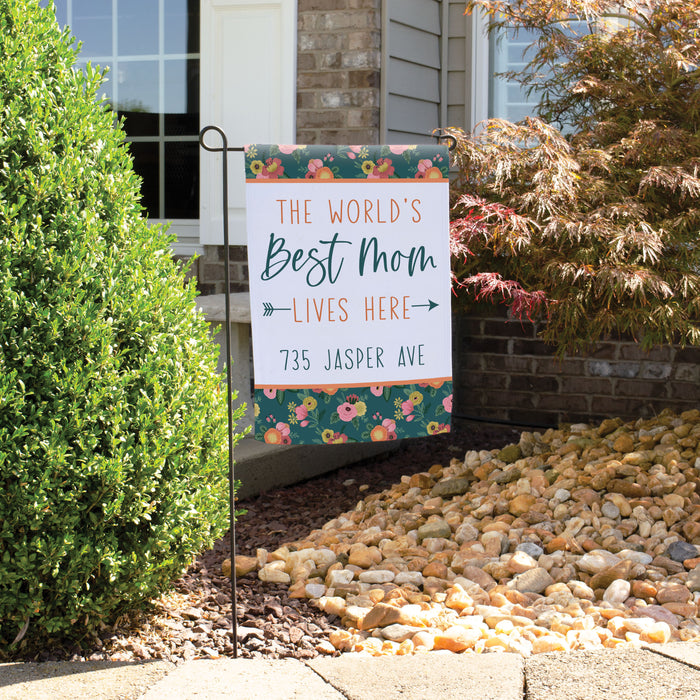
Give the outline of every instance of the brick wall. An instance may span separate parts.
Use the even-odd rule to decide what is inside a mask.
[[[537,324],[509,321],[497,310],[475,315],[456,315],[454,321],[455,414],[459,414],[545,426],[556,425],[562,422],[589,422],[612,416],[630,419],[650,416],[664,408],[680,411],[700,406],[700,348],[661,347],[645,354],[633,341],[609,340],[602,342],[587,356],[556,358],[551,348],[536,337]]]
[[[210,246],[204,246],[204,253],[194,262],[197,268],[198,286],[200,293],[206,295],[223,293],[225,289],[225,275],[224,246]],[[247,250],[246,246],[238,245],[230,245],[229,253],[230,292],[243,292],[249,289],[248,277]]]
[[[341,144],[379,143],[381,0],[298,0],[297,98],[297,143]]]

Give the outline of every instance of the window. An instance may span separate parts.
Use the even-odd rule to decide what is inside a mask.
[[[537,96],[532,92],[529,96],[526,89],[516,82],[497,75],[504,72],[522,70],[528,61],[533,49],[528,50],[528,46],[537,38],[534,31],[521,31],[517,33],[512,29],[507,31],[499,38],[493,37],[490,43],[490,72],[491,76],[489,94],[489,116],[501,118],[514,122],[521,120],[534,113],[537,102]]]
[[[69,26],[82,45],[78,60],[80,66],[91,64],[110,68],[102,90],[115,112],[125,120],[125,130],[134,159],[134,169],[143,178],[142,201],[151,219],[197,219],[199,215],[199,44],[199,0],[54,0],[58,24]]]
[[[537,90],[530,93],[517,82],[497,74],[510,71],[521,71],[534,56],[536,49],[533,45],[538,37],[534,30],[522,30],[518,32],[509,28],[499,37],[492,37],[490,44],[489,116],[506,119],[513,122],[519,121],[535,113],[538,102]],[[561,25],[566,34],[581,36],[591,30],[585,21],[572,21]]]
[[[487,34],[487,19],[483,13],[477,11],[468,17],[465,26],[465,34],[470,38],[471,54],[467,54],[466,62],[470,69],[469,93],[471,97],[466,122],[470,129],[486,118],[502,118],[511,121],[517,121],[535,113],[538,97],[536,90],[529,94],[521,85],[498,74],[509,71],[520,71],[533,57],[535,48],[529,48],[538,35],[533,31],[520,30],[517,34],[514,29],[503,31],[499,36]],[[566,24],[566,30],[579,35],[595,30],[583,21],[572,21]],[[450,41],[456,42],[461,40],[461,35],[455,31]],[[457,69],[451,67],[453,75]]]

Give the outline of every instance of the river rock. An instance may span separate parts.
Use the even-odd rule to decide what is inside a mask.
[[[688,543],[681,540],[677,540],[669,545],[665,553],[669,558],[675,561],[680,562],[700,556],[700,547]]]
[[[257,557],[261,575],[292,574],[291,597],[319,596],[315,605],[339,616],[349,632],[333,635],[335,649],[379,655],[412,653],[432,649],[455,652],[508,651],[524,654],[618,646],[629,643],[700,639],[697,617],[700,598],[700,553],[693,538],[699,536],[700,410],[676,416],[669,412],[630,424],[615,419],[598,428],[584,424],[522,435],[517,451],[468,451],[463,462],[457,459],[407,478],[381,494],[365,494],[357,506],[303,539]]]
[[[509,584],[517,590],[524,593],[542,593],[546,588],[554,583],[554,580],[546,569],[539,567],[524,572],[515,576]]]
[[[448,538],[452,535],[452,530],[449,524],[444,519],[437,519],[428,522],[418,528],[417,534],[419,542],[429,538]]]
[[[465,494],[469,490],[472,480],[465,477],[459,477],[438,482],[431,490],[431,496],[436,497],[449,498]]]
[[[497,455],[497,459],[507,464],[512,464],[519,460],[523,455],[519,445],[508,445],[499,451]]]

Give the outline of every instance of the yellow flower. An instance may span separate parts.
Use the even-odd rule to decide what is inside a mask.
[[[310,397],[306,397],[303,401],[303,405],[307,408],[308,411],[313,411],[317,406],[317,401],[314,397],[308,396]]]
[[[402,410],[398,409],[400,410],[395,411],[394,416],[395,421],[399,421],[404,419],[404,416]]]
[[[427,428],[427,432],[430,434],[435,434],[435,433],[439,427],[438,423],[434,421],[433,421],[428,424]]]
[[[327,429],[322,432],[322,438],[324,443],[328,443],[334,436],[334,431],[330,429]]]
[[[375,163],[372,161],[367,160],[362,163],[362,170],[365,175],[368,175],[372,173],[375,167]]]
[[[414,406],[419,404],[423,401],[423,396],[420,392],[416,391],[415,391],[410,394],[409,399],[414,405]]]
[[[261,160],[255,160],[251,162],[250,168],[251,172],[257,175],[261,173],[263,169],[264,166]]]
[[[367,408],[365,403],[361,401],[357,401],[354,405],[357,412],[357,416],[364,416],[366,413]]]
[[[259,417],[260,413],[260,407],[258,403],[255,403],[254,406],[254,415],[256,418]]]
[[[290,411],[294,411],[296,407],[296,403],[294,402],[289,402],[288,405],[288,410]]]

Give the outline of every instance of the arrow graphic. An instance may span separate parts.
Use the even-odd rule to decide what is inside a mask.
[[[272,303],[267,302],[263,302],[263,310],[264,308],[263,315],[265,317],[270,316],[276,311],[286,311],[291,310],[291,307],[281,308],[283,307],[274,307]]]
[[[421,307],[429,307],[428,310],[430,311],[437,307],[439,304],[429,299],[427,304],[412,304],[411,306],[412,308]]]

